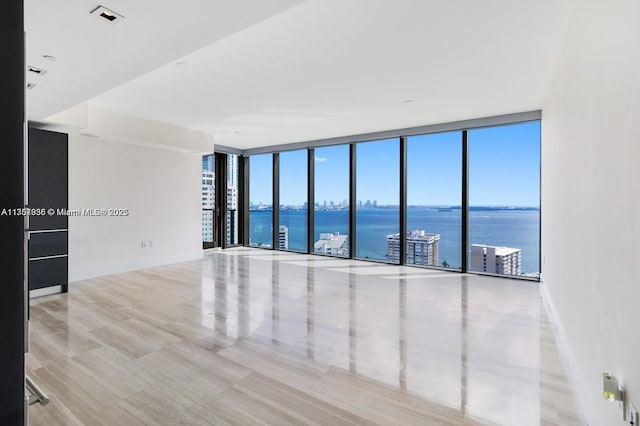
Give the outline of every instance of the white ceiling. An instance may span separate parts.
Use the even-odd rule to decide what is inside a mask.
[[[29,91],[29,118],[40,119],[85,100],[98,107],[213,133],[216,143],[243,149],[519,112],[541,108],[553,68],[560,51],[569,14],[569,0],[311,0],[181,1],[179,10],[165,5],[174,2],[107,0],[102,3],[127,17],[118,27],[98,22],[87,13],[94,5],[82,0],[67,0],[63,8],[75,10],[72,16],[52,20],[51,0],[27,0],[28,58],[34,62],[42,53],[60,56],[37,87]],[[32,65],[49,66],[41,60]]]
[[[27,81],[37,85],[27,93],[29,120],[40,120],[91,98],[167,63],[253,25],[300,2],[302,0],[261,0],[257,1],[191,0],[169,1],[163,0],[25,0],[26,64],[46,69],[47,73],[41,76],[27,73]],[[116,26],[89,14],[100,4],[123,15],[126,19]],[[55,62],[45,61],[43,54],[57,57]]]

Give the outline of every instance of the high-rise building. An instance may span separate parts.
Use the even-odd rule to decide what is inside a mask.
[[[238,156],[233,155],[229,154],[227,157],[227,183],[228,187],[233,187],[237,189],[238,185]]]
[[[491,246],[477,244],[473,244],[471,248],[471,270],[475,271],[507,275],[522,275],[521,264],[521,249],[515,248]]]
[[[349,252],[348,241],[348,235],[342,235],[337,232],[335,233],[320,233],[320,239],[314,243],[314,252],[332,255],[343,256],[348,256]]]
[[[238,243],[237,215],[238,193],[237,187],[228,186],[227,191],[227,244],[234,244]]]
[[[213,210],[202,210],[202,242],[213,243]]]
[[[202,173],[202,209],[213,209],[215,205],[215,194],[214,173],[209,171],[203,170]]]
[[[428,234],[423,230],[414,230],[407,233],[406,242],[406,264],[411,264],[427,266],[438,266],[439,262],[439,246],[440,234]],[[400,233],[387,235],[388,249],[387,257],[389,261],[400,263]]]
[[[213,242],[213,210],[215,206],[215,197],[214,174],[213,172],[205,169],[205,158],[209,157],[203,157],[202,184],[202,241],[210,243]]]
[[[227,154],[227,219],[226,232],[227,244],[234,245],[239,243],[238,234],[238,197],[239,175],[238,166],[239,158],[237,155]]]
[[[212,155],[207,155],[202,157],[202,170],[204,171],[213,172],[214,170],[214,156]]]
[[[280,227],[279,225],[278,240],[278,248],[281,249],[288,249],[288,227],[283,225],[281,225]]]

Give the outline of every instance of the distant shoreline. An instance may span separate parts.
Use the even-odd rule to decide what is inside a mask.
[[[470,206],[468,211],[539,211],[540,207],[500,206]],[[422,209],[442,211],[446,211],[461,210],[461,206],[435,206],[413,205],[409,205],[407,209]],[[399,209],[399,205],[380,205],[376,207],[357,207],[357,210],[395,209]],[[314,211],[345,211],[350,208],[347,206],[336,206],[332,207],[317,207]],[[289,211],[306,211],[308,208],[293,206],[283,206],[280,210]],[[271,205],[263,208],[250,208],[250,212],[269,212],[273,211]]]

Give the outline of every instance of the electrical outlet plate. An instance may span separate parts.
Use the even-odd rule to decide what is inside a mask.
[[[630,426],[631,425],[638,426],[640,421],[639,416],[638,410],[636,408],[633,404],[629,404],[629,414],[628,418]]]

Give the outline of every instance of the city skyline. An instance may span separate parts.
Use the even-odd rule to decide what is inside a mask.
[[[499,205],[469,205],[469,209],[480,209],[485,208],[490,209],[513,210],[527,209],[528,210],[539,210],[539,206],[518,206],[503,204]],[[457,210],[461,209],[461,205],[443,204],[432,204],[428,205],[414,204],[407,204],[407,208],[416,208],[420,207],[425,208],[431,208],[435,209],[448,208]],[[357,200],[357,208],[367,208],[365,205],[367,201],[371,201],[371,204],[377,203],[377,207],[378,208],[398,208],[399,204],[389,205],[378,203],[376,200]],[[342,201],[327,200],[323,200],[321,202],[316,201],[314,205],[316,207],[323,207],[325,201],[327,202],[327,206],[340,206],[349,207],[349,204]],[[305,202],[301,204],[280,204],[280,207],[291,208],[295,208],[299,210],[303,210],[307,208],[307,203]],[[262,206],[271,209],[272,207],[272,203],[250,202],[250,208]],[[372,206],[370,208],[376,208],[376,207]]]
[[[469,205],[484,206],[505,206],[534,207],[539,205],[540,192],[539,187],[540,159],[539,145],[540,133],[540,123],[536,121],[521,124],[470,130],[468,134],[469,144]],[[461,131],[408,137],[408,161],[407,176],[409,185],[419,181],[421,190],[409,190],[410,205],[460,205],[461,169]],[[399,142],[395,139],[357,143],[357,198],[363,200],[377,198],[379,205],[399,205],[399,193],[395,181],[399,181]],[[315,200],[340,200],[348,197],[349,184],[348,145],[315,148]],[[280,167],[280,186],[285,190],[280,192],[280,203],[284,205],[302,205],[306,200],[307,186],[307,150],[300,150],[280,154],[297,161],[286,161],[286,167]],[[251,180],[251,200],[256,203],[271,204],[272,184],[272,160],[271,153],[251,156],[251,173],[261,177],[258,182]]]

